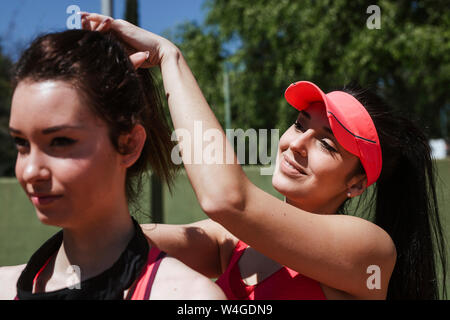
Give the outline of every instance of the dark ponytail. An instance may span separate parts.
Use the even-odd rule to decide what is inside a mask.
[[[445,289],[446,269],[446,258],[445,243],[440,220],[436,192],[434,162],[431,158],[431,151],[426,137],[422,130],[410,120],[393,112],[381,98],[367,90],[353,87],[344,89],[347,93],[351,94],[365,106],[372,118],[377,129],[382,150],[383,166],[381,174],[374,188],[373,193],[375,208],[374,222],[386,231],[394,241],[397,251],[397,261],[389,285],[387,299],[439,299],[438,271],[441,271],[443,279],[442,298],[446,295]],[[436,268],[440,264],[442,268]]]

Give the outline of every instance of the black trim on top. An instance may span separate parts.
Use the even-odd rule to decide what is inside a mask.
[[[146,264],[149,250],[149,244],[138,222],[132,217],[134,228],[134,235],[116,262],[108,269],[98,275],[80,282],[80,289],[74,288],[75,289],[65,288],[50,292],[45,292],[33,293],[32,289],[34,277],[49,257],[57,252],[63,241],[63,231],[61,230],[48,240],[32,255],[25,268],[22,272],[17,282],[17,300],[123,300],[124,291],[129,288],[139,276]]]

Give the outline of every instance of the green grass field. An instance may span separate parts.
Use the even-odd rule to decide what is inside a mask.
[[[47,239],[59,229],[43,225],[37,219],[33,207],[14,178],[0,178],[0,266],[20,264],[25,263],[34,251]],[[165,223],[176,224],[188,223],[206,218],[206,216],[201,210],[185,173],[180,171],[171,194],[164,187],[163,198],[163,215]],[[438,173],[438,197],[445,235],[450,249],[450,159],[437,161]],[[276,196],[282,198],[273,188],[271,184],[271,176],[260,176],[258,167],[246,167],[245,170],[248,176],[254,183],[267,192]],[[140,203],[140,209],[134,212],[134,216],[142,223],[150,222],[150,189],[148,184],[144,186]],[[450,296],[450,288],[447,288],[449,298]]]

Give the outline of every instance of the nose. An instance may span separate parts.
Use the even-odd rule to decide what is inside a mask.
[[[50,170],[46,164],[45,157],[46,156],[37,151],[34,152],[30,152],[26,158],[27,159],[22,159],[24,162],[22,177],[23,181],[27,183],[33,183],[41,181],[45,181],[50,179],[51,174]]]
[[[307,157],[308,153],[308,147],[313,138],[314,132],[312,129],[307,129],[307,130],[296,136],[291,142],[289,146],[292,151],[299,154],[303,157]]]

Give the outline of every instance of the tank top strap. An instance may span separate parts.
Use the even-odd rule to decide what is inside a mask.
[[[50,256],[44,264],[36,274],[33,280],[32,284],[33,288],[33,293],[35,290],[36,284],[39,277],[44,270],[50,262],[54,256],[57,254],[55,253],[54,255]]]
[[[239,268],[237,264],[240,258],[248,246],[247,244],[240,240],[239,240],[233,249],[229,264],[223,274],[216,280],[216,284],[223,290],[228,299],[233,300],[240,299],[240,296],[243,295],[247,296],[246,292],[242,293],[242,291],[245,291],[245,288],[241,288],[240,283],[240,273]]]
[[[55,254],[51,256],[50,256],[44,264],[39,270],[36,274],[33,280],[32,285],[32,292],[34,292],[35,291],[36,283],[39,277],[43,271],[47,266],[55,255]],[[16,295],[14,299],[15,300],[19,300],[18,296]]]
[[[155,279],[158,268],[166,253],[153,246],[149,251],[148,258],[146,266],[142,270],[141,274],[136,281],[134,286],[130,290],[127,299],[136,300],[147,300],[149,299],[153,283]],[[131,293],[131,299],[129,297]]]
[[[238,261],[248,246],[247,244],[240,240],[239,240],[234,249],[233,250],[232,256],[229,264],[227,269],[231,269]]]

